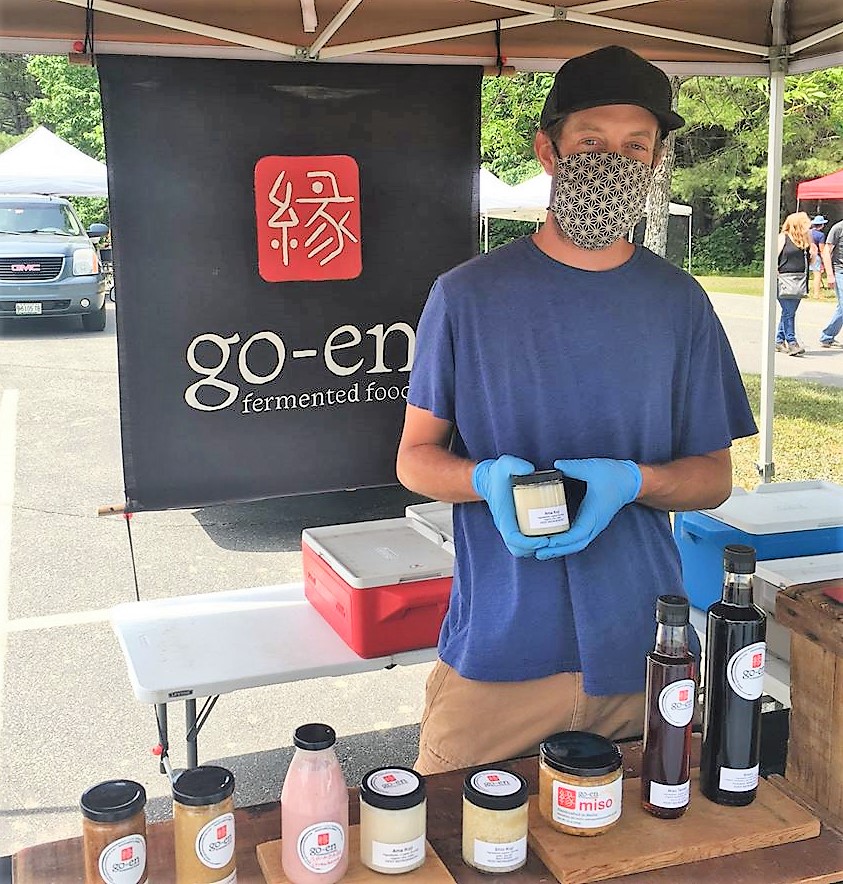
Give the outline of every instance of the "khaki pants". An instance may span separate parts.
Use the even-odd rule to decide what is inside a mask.
[[[564,730],[582,730],[598,733],[611,739],[639,737],[643,734],[644,693],[592,697],[583,692],[581,673],[561,673],[544,678],[520,682],[483,682],[464,678],[439,659],[427,680],[425,706],[421,724],[419,756],[414,767],[419,773],[428,774],[494,762],[537,752],[538,744],[549,735]]]

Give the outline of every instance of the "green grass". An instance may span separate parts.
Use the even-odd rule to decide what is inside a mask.
[[[695,276],[696,280],[700,283],[707,293],[719,293],[751,295],[760,297],[763,293],[763,277],[757,276]],[[821,289],[821,301],[833,301],[836,296],[832,290]]]
[[[809,479],[823,479],[843,485],[843,388],[826,386],[788,378],[775,378],[773,437],[773,458],[776,468],[775,481],[793,481]],[[737,441],[732,446],[734,484],[750,490],[760,482],[755,465],[758,459],[759,437],[755,436]],[[743,378],[755,417],[759,422],[760,375],[744,374]]]

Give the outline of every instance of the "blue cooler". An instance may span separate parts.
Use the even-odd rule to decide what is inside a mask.
[[[759,561],[843,552],[843,486],[818,480],[759,485],[752,493],[736,487],[728,500],[715,509],[674,514],[674,536],[680,551],[685,588],[693,607],[704,610],[720,598],[723,578],[723,548],[728,544],[746,544],[755,548]]]

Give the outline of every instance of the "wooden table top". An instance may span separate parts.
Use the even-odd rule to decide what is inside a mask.
[[[704,884],[832,884],[843,881],[843,835],[824,824],[819,838],[682,865],[681,882]],[[462,771],[428,776],[428,839],[458,884],[489,884],[490,877],[465,865],[462,860],[461,833]],[[84,884],[82,841],[80,837],[41,845],[19,851],[13,858],[13,882],[19,884]],[[265,884],[257,862],[256,845],[277,839],[280,833],[280,805],[273,802],[236,810],[237,840],[237,875],[239,884]],[[174,879],[172,821],[149,824],[148,841],[149,879],[157,884],[170,884]],[[503,877],[508,884],[552,884],[556,880],[531,850],[526,866]],[[610,879],[617,884],[675,884],[679,879],[676,867]],[[505,766],[527,777],[532,794],[538,792],[538,765],[535,757],[511,761]],[[638,776],[641,756],[640,742],[623,745],[625,776]],[[350,823],[359,821],[357,789],[350,789]],[[770,779],[786,792],[788,786],[777,776]],[[694,739],[694,752],[698,757],[699,739]],[[819,817],[822,813],[815,807],[810,809]]]

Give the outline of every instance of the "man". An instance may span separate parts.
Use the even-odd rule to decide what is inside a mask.
[[[717,506],[731,493],[730,441],[756,431],[732,353],[705,294],[691,277],[626,238],[642,213],[664,136],[685,123],[671,108],[671,88],[664,73],[627,49],[608,47],[567,62],[557,73],[544,107],[533,147],[544,169],[555,176],[549,214],[540,231],[459,266],[436,280],[419,324],[416,353],[397,465],[399,480],[410,489],[454,504],[456,559],[452,597],[439,641],[439,659],[428,679],[417,766],[424,773],[489,762],[531,751],[544,736],[565,729],[592,730],[613,738],[642,734],[645,656],[654,641],[656,596],[681,591],[681,569],[667,511]],[[589,485],[571,530],[550,538],[527,538],[517,531],[510,477],[555,467]]]
[[[821,331],[820,344],[823,348],[843,348],[843,343],[837,342],[836,337],[843,327],[843,221],[839,221],[832,227],[822,248],[822,256],[826,271],[827,283],[836,289],[837,304],[834,312],[827,326]]]
[[[812,271],[812,293],[814,298],[819,298],[821,291],[821,280],[823,269],[822,247],[825,241],[825,236],[821,229],[828,223],[828,219],[821,215],[817,215],[811,221],[810,230],[810,234],[814,247],[816,253],[811,262],[810,270]]]

